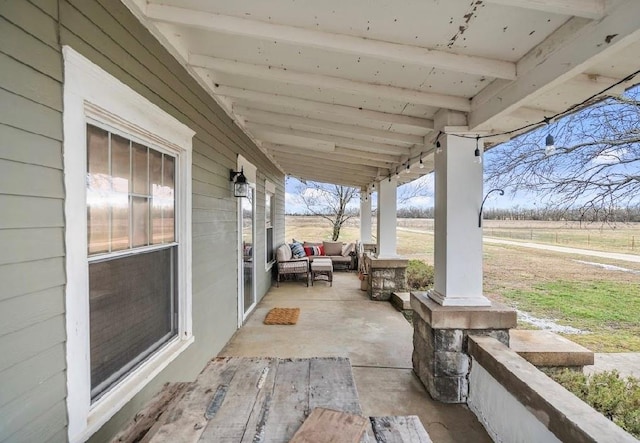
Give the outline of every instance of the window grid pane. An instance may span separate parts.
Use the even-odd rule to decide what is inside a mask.
[[[175,158],[121,136],[91,125],[87,125],[87,202],[88,254],[93,255],[125,250],[133,248],[175,242]]]

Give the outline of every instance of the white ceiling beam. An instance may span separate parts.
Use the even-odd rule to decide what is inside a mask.
[[[469,116],[469,125],[472,130],[481,130],[487,128],[502,116],[511,112],[531,99],[551,90],[588,69],[628,45],[640,39],[640,30],[637,25],[637,17],[640,17],[640,1],[628,0],[621,4],[600,21],[589,23],[570,35],[560,29],[564,38],[558,39],[555,32],[538,46],[545,48],[542,52],[534,48],[525,62],[530,69],[519,73],[519,78],[503,88],[494,96],[478,107],[472,102],[472,111]],[[577,19],[573,18],[565,25],[571,26],[570,22]]]
[[[262,131],[253,135],[261,141],[268,141],[272,143],[293,145],[312,150],[326,152],[331,152],[335,150],[335,143],[329,141],[307,137],[303,137],[293,134]]]
[[[349,163],[343,163],[339,161],[331,159],[324,159],[322,163],[323,168],[329,168],[335,172],[344,172],[349,174],[366,176],[375,175],[379,169],[377,168],[365,165],[356,165]],[[318,159],[314,156],[308,156],[304,154],[291,154],[280,152],[274,152],[273,155],[277,161],[284,160],[292,161],[307,166],[314,168],[318,168]]]
[[[327,169],[325,170],[320,169],[298,164],[294,161],[290,162],[284,158],[281,164],[287,175],[289,175],[306,180],[335,184],[359,188],[365,186],[373,181],[375,177],[363,176],[359,176],[342,173],[336,173]]]
[[[391,164],[395,164],[401,161],[401,155],[393,155],[368,152],[366,154],[367,159],[383,163],[381,167],[387,167]],[[363,151],[341,147],[337,147],[330,155],[339,155],[352,158],[359,160],[363,160]],[[263,147],[267,148],[276,149],[288,148],[293,149],[299,149],[301,148],[294,145],[285,145],[269,143],[263,143]]]
[[[298,98],[281,95],[248,90],[226,86],[221,86],[217,87],[213,86],[215,94],[252,102],[292,107],[299,110],[309,112],[317,112],[332,113],[336,115],[343,115],[347,117],[358,118],[429,129],[433,129],[433,121],[415,117],[376,111],[335,104],[302,99]]]
[[[339,136],[343,136],[366,140],[370,141],[411,146],[412,145],[424,143],[424,137],[420,136],[394,133],[393,132],[380,130],[313,119],[286,114],[237,108],[237,115],[241,116],[245,122],[261,123],[293,129],[306,130],[314,131],[320,129],[324,132]]]
[[[306,118],[351,125],[367,128],[388,131],[393,133],[424,136],[432,131],[432,129],[410,125],[404,125],[382,121],[366,119],[361,116],[356,117],[327,112],[303,110],[290,106],[276,105],[272,103],[252,102],[242,99],[230,99],[234,102],[232,107],[234,114],[240,115],[245,112],[252,111],[262,111],[293,115]],[[433,124],[433,120],[417,119],[426,122]]]
[[[362,156],[360,152],[360,158],[333,153],[329,156],[325,153],[319,152],[308,151],[303,151],[305,156],[310,157],[314,157],[321,161],[328,158],[345,163],[356,165],[363,165],[381,168],[388,168],[395,164],[377,160]],[[301,149],[297,147],[284,145],[280,145],[269,143],[264,143],[263,145],[272,155],[280,152],[284,153],[297,155],[301,153]]]
[[[516,75],[515,65],[510,62],[482,57],[458,54],[432,49],[341,34],[337,34],[302,28],[265,22],[189,9],[150,3],[146,7],[146,15],[153,20],[187,26],[232,35],[236,35],[341,53],[375,58],[376,59],[470,74],[495,78],[515,79]]]
[[[340,146],[363,151],[387,154],[398,155],[409,153],[409,149],[404,147],[394,145],[370,142],[327,134],[289,129],[270,125],[266,125],[254,123],[247,123],[245,127],[259,139],[275,143],[286,144],[291,144],[274,141],[273,134],[284,134],[304,138],[309,138],[313,140],[322,140],[334,143],[336,147]]]
[[[351,94],[428,106],[463,111],[470,111],[470,101],[464,97],[426,92],[412,89],[361,82],[343,78],[289,70],[271,66],[245,63],[203,55],[191,54],[188,62],[193,66],[205,68],[224,73],[258,79],[262,79],[295,85],[310,86],[317,90],[327,89]]]
[[[534,10],[556,14],[582,17],[590,19],[599,19],[603,17],[605,10],[605,4],[604,0],[485,0],[489,3],[497,4],[507,6],[512,6],[530,10]]]

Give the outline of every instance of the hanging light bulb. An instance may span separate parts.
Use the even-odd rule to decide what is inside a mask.
[[[475,157],[474,160],[475,163],[480,164],[482,163],[482,155],[480,151],[479,144],[479,136],[476,136],[476,148],[474,152]]]
[[[368,194],[366,191],[364,194],[364,200],[367,201],[368,201]]]
[[[549,133],[546,138],[545,141],[545,156],[549,156],[553,155],[556,151],[556,149],[554,141],[554,137]]]
[[[375,190],[376,186],[374,181],[371,186],[372,190]]]
[[[408,161],[406,165],[405,173],[408,173],[406,174],[410,173],[410,165]]]
[[[399,178],[399,174],[400,175],[398,170],[396,167],[395,177],[398,178]]]
[[[422,153],[421,152],[419,163],[419,168],[422,169],[424,168],[424,165],[422,157]]]
[[[436,142],[436,154],[440,154],[442,152],[441,143],[438,139]]]

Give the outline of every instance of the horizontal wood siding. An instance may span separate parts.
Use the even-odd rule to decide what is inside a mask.
[[[66,437],[65,327],[64,308],[64,203],[62,143],[62,61],[57,37],[56,1],[39,1],[39,5],[24,1],[10,1],[0,5],[0,168],[0,441],[22,442],[35,441],[63,441]]]
[[[284,240],[284,177],[186,71],[137,20],[122,3],[109,0],[27,0],[3,2],[0,7],[0,208],[0,359],[0,441],[66,441],[66,411],[64,286],[65,282],[63,132],[62,120],[63,74],[62,44],[70,46],[196,132],[193,142],[192,188],[193,192],[193,327],[196,342],[92,437],[93,441],[108,441],[166,381],[191,380],[231,337],[237,326],[237,298],[238,248],[237,199],[231,195],[228,170],[235,167],[238,153],[258,167],[255,253],[259,263],[264,263],[265,252],[264,207],[264,178],[276,184],[274,237],[277,245]],[[260,299],[271,285],[271,273],[259,266],[256,285]]]
[[[238,255],[237,200],[230,192],[229,170],[236,167],[238,153],[254,164],[263,178],[262,189],[265,176],[275,183],[282,183],[284,177],[270,161],[254,145],[206,92],[137,20],[123,4],[107,0],[60,0],[60,37],[62,45],[69,45],[143,96],[194,130],[192,179],[193,205],[192,217],[193,253],[193,330],[195,343],[106,425],[92,437],[92,441],[106,441],[116,433],[159,388],[165,381],[177,381],[194,378],[208,360],[219,352],[237,328],[237,293]],[[260,298],[270,285],[270,274],[264,271],[258,273],[256,285]],[[256,213],[257,244],[264,235],[264,200]],[[264,241],[255,253],[264,258]]]

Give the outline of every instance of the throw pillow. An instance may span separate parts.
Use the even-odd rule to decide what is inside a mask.
[[[309,256],[319,256],[324,255],[324,250],[322,246],[304,246],[304,250],[306,255]]]
[[[351,252],[355,252],[355,243],[348,243],[343,246],[341,255],[344,257],[345,257],[349,256]]]
[[[301,258],[306,256],[305,253],[303,246],[300,243],[296,242],[291,244],[291,250],[294,258]]]
[[[291,250],[289,246],[290,245],[284,244],[278,248],[276,254],[278,263],[279,262],[284,262],[290,260],[292,256]]]
[[[342,246],[343,246],[342,242],[330,242],[324,241],[323,244],[324,250],[326,255],[329,256],[340,256],[342,253]]]

